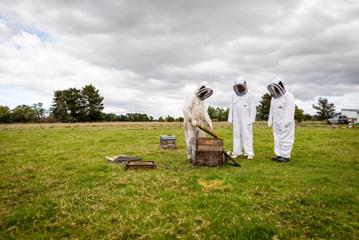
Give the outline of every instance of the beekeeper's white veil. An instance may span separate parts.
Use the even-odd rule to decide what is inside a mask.
[[[245,82],[240,76],[235,82],[233,88],[235,92],[238,96],[242,96],[246,94],[248,91],[246,80]]]
[[[198,97],[202,100],[204,100],[211,96],[213,94],[213,90],[212,89],[209,85],[208,82],[204,81],[202,82],[201,82],[198,88],[195,93],[197,97]]]
[[[277,98],[285,94],[285,92],[286,92],[284,87],[283,80],[279,77],[274,77],[271,82],[267,87],[268,90],[274,98]]]

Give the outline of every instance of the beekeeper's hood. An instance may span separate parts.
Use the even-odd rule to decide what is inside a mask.
[[[284,87],[283,80],[279,77],[275,77],[267,87],[268,90],[274,98],[277,98],[285,94],[285,92],[286,92]]]
[[[198,88],[195,93],[197,97],[198,97],[202,100],[204,100],[211,96],[213,93],[213,91],[209,85],[208,82],[204,81],[205,82],[201,82]]]
[[[233,88],[235,92],[238,96],[242,96],[246,94],[248,91],[247,85],[246,81],[245,81],[241,78],[237,78],[237,79],[234,84]]]

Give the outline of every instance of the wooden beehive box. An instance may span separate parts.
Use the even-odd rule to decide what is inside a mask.
[[[223,148],[224,144],[223,139],[215,138],[198,138],[196,142],[196,147],[195,156],[193,157],[192,164],[195,166],[223,166],[225,161],[223,154]]]
[[[160,145],[161,149],[176,149],[176,136],[170,135],[161,135],[160,138]]]

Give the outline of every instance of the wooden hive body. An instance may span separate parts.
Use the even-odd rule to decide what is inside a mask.
[[[196,147],[195,156],[193,157],[192,164],[195,166],[223,166],[224,164],[223,148],[224,144],[223,139],[207,138],[198,138],[196,142]]]

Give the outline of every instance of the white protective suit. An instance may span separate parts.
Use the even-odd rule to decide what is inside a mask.
[[[205,137],[205,133],[201,130],[196,127],[197,124],[203,124],[208,125],[212,130],[212,122],[209,116],[208,111],[208,106],[204,103],[204,99],[208,98],[213,94],[213,90],[209,86],[207,82],[202,82],[198,88],[194,93],[187,97],[184,108],[183,107],[185,136],[187,148],[187,158],[191,160],[195,153],[196,147],[196,139],[200,137]]]
[[[294,119],[295,107],[294,99],[293,95],[285,90],[282,80],[278,76],[271,81],[267,88],[272,95],[269,117],[268,122],[268,126],[273,127],[274,143],[274,151],[276,155],[286,158],[290,158],[291,153],[294,142],[295,123]]]
[[[235,81],[234,88],[235,93],[232,96],[232,103],[229,108],[228,122],[233,123],[233,155],[236,156],[242,155],[242,148],[244,151],[244,155],[251,157],[255,156],[254,155],[253,146],[253,137],[252,126],[255,121],[256,113],[256,104],[254,96],[251,92],[248,92],[246,82],[241,80]],[[238,85],[244,86],[245,90],[244,92],[240,93],[236,90]]]

